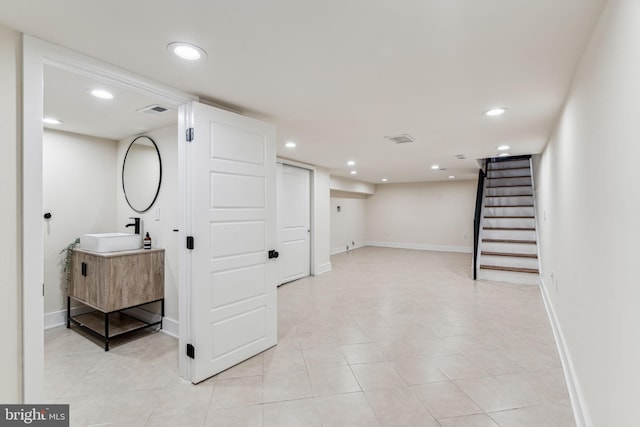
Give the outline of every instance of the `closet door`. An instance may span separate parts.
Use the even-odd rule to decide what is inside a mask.
[[[280,267],[280,283],[284,283],[308,276],[310,272],[310,170],[287,165],[278,164],[278,203]]]

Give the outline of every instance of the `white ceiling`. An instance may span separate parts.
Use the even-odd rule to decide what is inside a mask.
[[[579,57],[594,27],[605,0],[269,0],[183,0],[179,2],[127,1],[89,2],[85,0],[0,0],[1,24],[78,51],[241,112],[277,124],[280,156],[329,168],[334,175],[349,176],[348,159],[357,161],[358,179],[378,183],[384,176],[391,182],[439,180],[453,174],[459,179],[476,177],[476,158],[494,156],[498,145],[510,144],[512,154],[538,153],[543,148],[565,98]],[[184,63],[168,53],[166,45],[174,41],[189,41],[209,52],[207,60],[197,63]],[[403,133],[413,135],[415,143],[395,146],[383,137]],[[496,105],[509,108],[505,115],[491,119],[480,113]],[[294,140],[299,146],[291,151],[282,146],[288,140]],[[429,167],[435,163],[448,170],[434,172]],[[457,154],[466,154],[467,160],[456,160]]]
[[[44,65],[44,116],[63,121],[58,125],[43,125],[48,128],[116,140],[139,135],[177,123],[177,106],[148,96],[136,91],[65,70],[52,66]],[[110,100],[96,98],[89,93],[95,89],[107,90],[115,97]],[[137,111],[155,105],[160,105],[169,109],[165,112],[152,114]]]

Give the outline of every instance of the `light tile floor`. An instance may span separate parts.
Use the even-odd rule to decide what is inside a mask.
[[[567,427],[575,425],[560,363],[538,287],[469,280],[470,255],[377,248],[364,248],[332,257],[333,272],[283,285],[278,290],[278,345],[196,386],[183,382],[177,374],[177,340],[162,333],[148,333],[113,346],[109,353],[74,330],[59,327],[45,332],[46,393],[51,403],[70,403],[71,426],[109,425],[114,426],[266,426],[322,426]]]

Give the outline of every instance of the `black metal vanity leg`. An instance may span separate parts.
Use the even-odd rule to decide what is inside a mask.
[[[70,328],[71,311],[70,306],[70,298],[71,297],[67,296],[67,312],[66,327],[69,328]]]
[[[163,298],[161,301],[161,314],[160,325],[160,329],[163,329],[163,320],[165,313],[165,301]]]
[[[109,318],[109,313],[105,313],[104,315],[105,325],[104,330],[105,328],[105,343],[104,341],[105,347],[105,351],[109,351],[109,322],[108,324]]]

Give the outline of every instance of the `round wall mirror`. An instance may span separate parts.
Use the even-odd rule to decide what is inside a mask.
[[[135,211],[141,213],[150,209],[157,198],[160,188],[162,176],[162,164],[159,150],[155,142],[150,138],[146,136],[139,136],[132,141],[128,148],[124,159],[122,171],[122,181],[125,197],[130,207]]]

